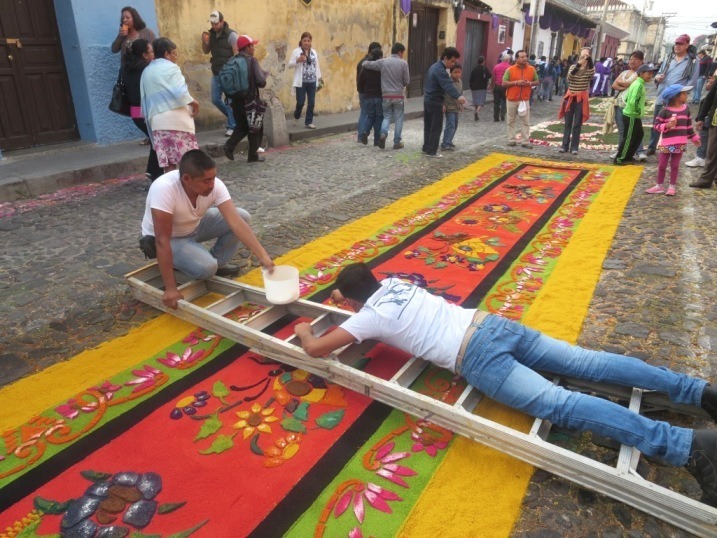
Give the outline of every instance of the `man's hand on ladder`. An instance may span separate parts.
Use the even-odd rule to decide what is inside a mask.
[[[162,300],[163,304],[168,307],[176,310],[178,307],[178,301],[184,298],[181,292],[176,289],[172,290],[168,290],[163,293]]]

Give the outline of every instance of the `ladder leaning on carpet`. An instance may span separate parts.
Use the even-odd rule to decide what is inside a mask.
[[[610,466],[546,442],[551,425],[548,421],[536,419],[529,433],[523,433],[472,413],[482,395],[469,385],[453,405],[438,401],[410,389],[411,385],[428,366],[429,362],[413,357],[388,381],[353,367],[377,342],[369,341],[347,346],[322,359],[312,358],[305,353],[294,335],[283,340],[264,333],[262,329],[285,317],[310,318],[314,333],[319,335],[344,321],[351,313],[340,309],[300,299],[292,303],[278,306],[268,302],[263,289],[219,277],[188,281],[181,273],[176,274],[184,299],[177,310],[169,309],[162,304],[162,280],[157,264],[153,263],[125,276],[136,299],[239,343],[262,355],[317,375],[410,414],[424,419],[576,483],[599,492],[700,536],[717,536],[717,509],[644,479],[636,471],[641,453],[633,447],[621,446],[616,466]],[[701,409],[672,403],[663,395],[623,387],[585,382],[581,380],[554,379],[570,387],[612,397],[629,399],[629,408],[638,413],[644,406],[707,417]],[[237,322],[223,316],[246,302],[265,306],[259,314],[244,322]],[[201,307],[190,302],[207,294],[222,296],[209,306]]]

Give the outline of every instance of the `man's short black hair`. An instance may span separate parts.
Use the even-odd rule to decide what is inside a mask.
[[[339,274],[336,281],[337,286],[340,292],[345,298],[364,303],[380,288],[380,284],[367,265],[363,263],[356,263],[343,268]]]
[[[457,48],[453,47],[446,47],[443,52],[441,56],[442,61],[444,59],[460,58],[460,53]]]
[[[393,55],[397,54],[406,50],[404,45],[402,43],[398,42],[392,46],[391,50],[391,54]]]
[[[193,178],[198,177],[208,170],[216,168],[215,160],[208,154],[204,151],[200,149],[193,149],[186,152],[182,157],[179,164],[179,170],[180,178],[186,174]]]
[[[371,42],[368,47],[368,52],[376,48],[381,48],[381,44],[378,42]]]

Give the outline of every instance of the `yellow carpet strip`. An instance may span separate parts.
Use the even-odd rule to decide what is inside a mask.
[[[507,536],[517,516],[532,470],[530,466],[463,438],[458,438],[403,528],[401,536],[469,536],[479,529],[482,536]],[[600,272],[601,265],[623,211],[641,171],[642,167],[623,167],[615,170],[581,224],[545,286],[522,322],[567,341],[576,341]],[[25,422],[35,415],[89,387],[131,367],[178,341],[195,327],[165,313],[122,336],[0,389],[0,428],[1,432]],[[357,238],[368,237],[384,226],[444,196],[466,181],[512,157],[500,154],[491,155],[369,215],[346,225],[277,259],[277,263],[293,265],[301,269],[312,266],[320,260],[354,244]],[[528,418],[489,401],[484,414],[492,419],[526,431],[530,423]],[[429,521],[446,521],[445,513],[452,513],[453,529],[432,529]],[[240,280],[251,284],[262,286],[261,272],[256,269]],[[546,165],[555,164],[536,159],[522,159],[523,162]],[[595,165],[575,163],[575,167],[596,169]],[[462,472],[470,465],[475,473]],[[573,313],[566,321],[565,311]],[[468,502],[474,509],[465,509]]]

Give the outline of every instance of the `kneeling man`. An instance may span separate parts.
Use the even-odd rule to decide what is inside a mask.
[[[195,279],[208,278],[216,274],[220,276],[230,276],[238,273],[238,268],[228,263],[237,251],[241,242],[255,254],[265,269],[272,270],[274,263],[249,226],[250,216],[245,210],[236,208],[225,185],[216,175],[215,160],[202,150],[196,149],[185,152],[179,164],[179,169],[166,173],[153,182],[148,193],[142,227],[142,242],[154,239],[156,246],[156,256],[165,287],[163,302],[166,306],[176,309],[178,301],[184,297],[178,290],[173,268]],[[209,251],[198,243],[213,239],[217,240]]]
[[[309,323],[296,324],[295,332],[309,356],[321,357],[343,346],[368,339],[378,340],[461,375],[468,383],[496,401],[564,427],[595,432],[637,449],[672,466],[684,466],[697,479],[704,493],[703,502],[717,506],[717,429],[695,430],[673,426],[666,422],[652,420],[606,399],[568,390],[552,383],[536,371],[542,371],[575,378],[658,391],[667,394],[672,402],[702,407],[713,419],[717,419],[717,389],[705,381],[663,368],[654,367],[638,359],[610,353],[584,349],[552,338],[512,321],[474,309],[464,309],[411,284],[394,277],[378,282],[367,265],[359,263],[345,267],[337,277],[337,287],[332,296],[335,301],[345,301],[357,312],[332,332],[316,337]]]

